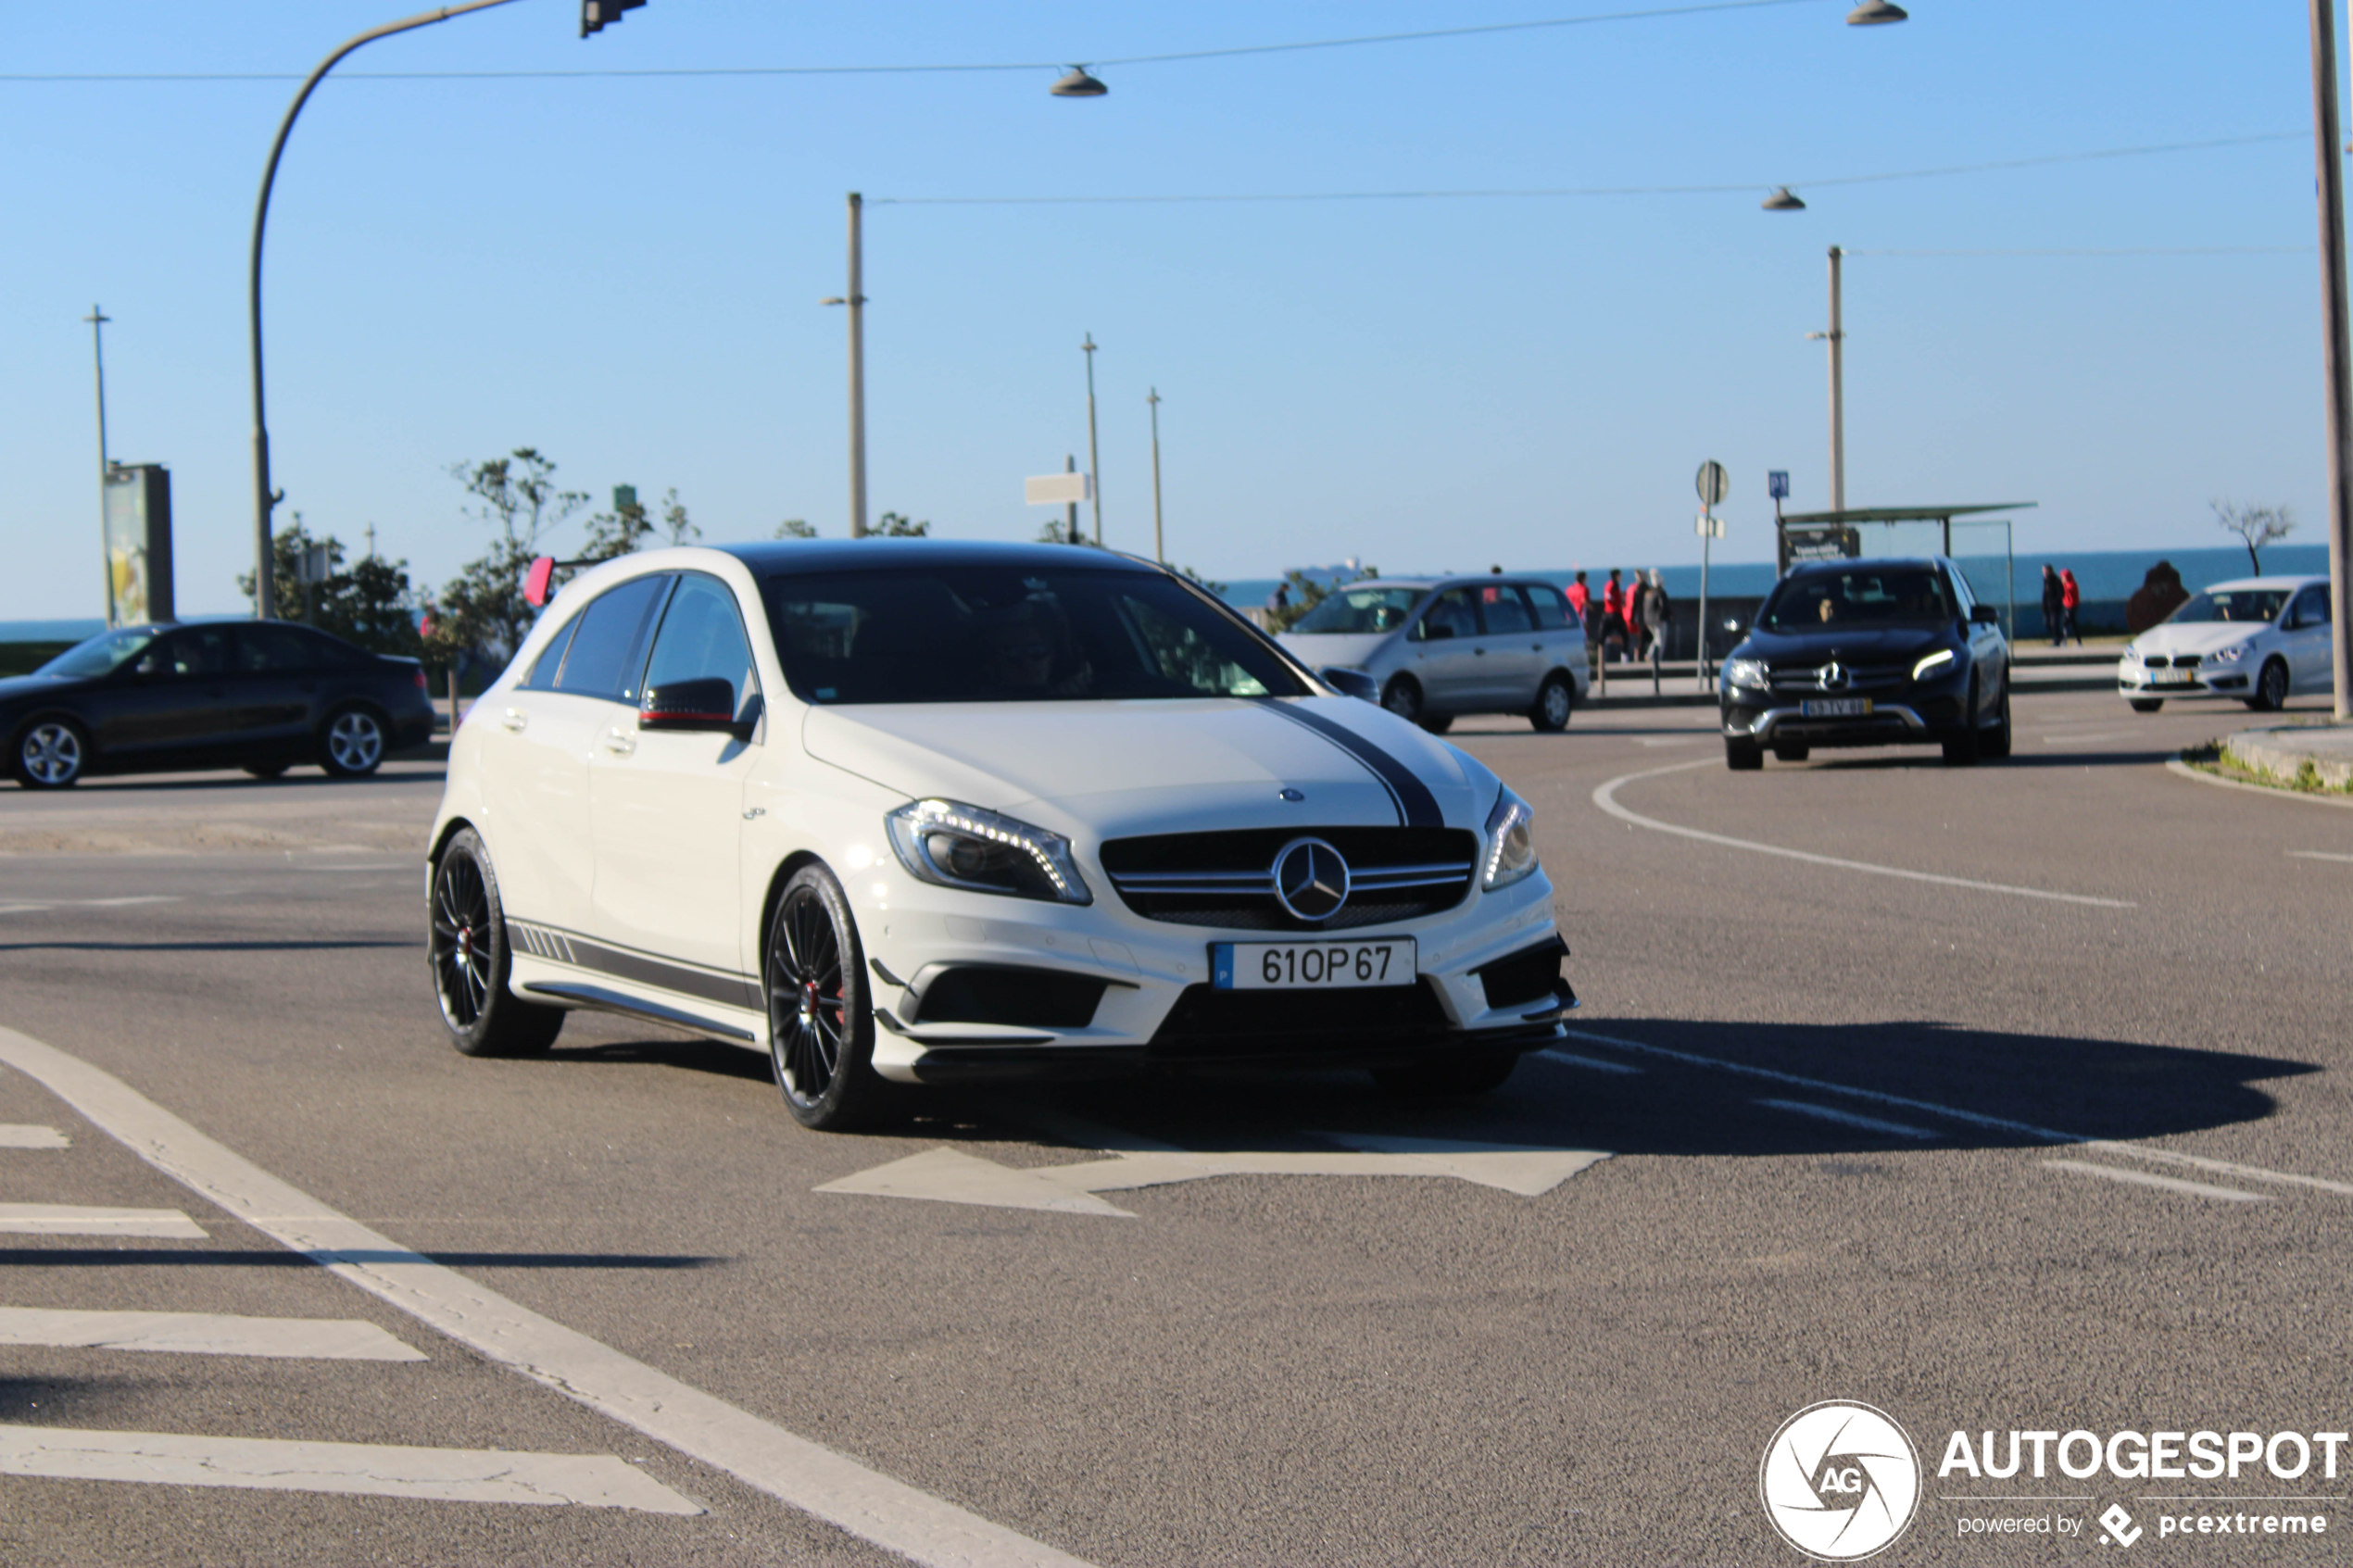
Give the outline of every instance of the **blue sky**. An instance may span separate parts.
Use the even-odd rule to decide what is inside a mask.
[[[1045,513],[1023,507],[1020,480],[1086,454],[1084,332],[1095,336],[1107,541],[1151,550],[1148,388],[1159,388],[1169,555],[1228,580],[1354,555],[1394,570],[1692,561],[1692,470],[1713,457],[1731,470],[1726,559],[1769,556],[1768,468],[1792,471],[1793,509],[1826,506],[1825,249],[1845,246],[1849,504],[2037,500],[2018,535],[2023,553],[2221,544],[2208,498],[2290,504],[2318,543],[2325,483],[2310,139],[1844,185],[1840,177],[2306,131],[2310,93],[2305,6],[1919,0],[1905,25],[1850,29],[1828,0],[1356,47],[1101,68],[1107,98],[1052,99],[1051,64],[1642,9],[1644,1],[776,6],[753,0],[656,0],[584,42],[574,0],[522,0],[363,48],[341,72],[1040,63],[1030,70],[797,76],[334,81],[321,88],[294,134],[271,210],[266,287],[272,460],[290,511],[355,545],[367,527],[429,587],[484,546],[447,467],[535,444],[579,490],[677,488],[709,539],[766,538],[788,516],[841,534],[847,508],[843,319],[844,193],[865,193],[870,502],[964,537],[1028,538]],[[172,467],[182,612],[236,609],[253,530],[244,274],[255,186],[296,82],[33,82],[0,81],[10,240],[0,270],[0,438],[12,487],[0,620],[100,613],[89,307],[105,306],[111,453]],[[81,0],[12,8],[6,73],[306,72],[334,45],[418,0]],[[1696,185],[1718,194],[1136,205],[926,205],[887,198],[1201,195]],[[2215,249],[2233,255],[1933,255],[1877,253]],[[1787,182],[1809,210],[1772,215],[1757,202]]]

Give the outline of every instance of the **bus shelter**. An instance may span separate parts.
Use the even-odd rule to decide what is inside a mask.
[[[2013,518],[1989,515],[2035,508],[2036,502],[1857,508],[1777,516],[1778,571],[1785,575],[1793,565],[1803,561],[1943,554],[1961,564],[1980,599],[1998,599],[2004,607],[2004,633],[2015,638],[2015,562]],[[1981,585],[1994,573],[1999,573],[2000,596],[1986,595]],[[1983,571],[1969,571],[1972,562]]]

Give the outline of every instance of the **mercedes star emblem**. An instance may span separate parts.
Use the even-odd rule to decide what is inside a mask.
[[[1350,876],[1346,860],[1335,847],[1321,839],[1302,838],[1287,845],[1277,856],[1273,867],[1276,896],[1284,909],[1302,921],[1324,922],[1340,910],[1349,895]]]

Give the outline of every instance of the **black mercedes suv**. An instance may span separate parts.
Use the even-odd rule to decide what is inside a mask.
[[[1766,749],[1785,762],[1806,760],[1811,747],[1940,743],[1947,765],[2008,757],[2011,747],[2009,655],[1994,606],[1977,601],[1959,566],[1945,557],[1913,559],[1812,561],[1793,568],[1765,598],[1751,631],[1722,665],[1718,693],[1728,766],[1736,771],[1761,769]]]

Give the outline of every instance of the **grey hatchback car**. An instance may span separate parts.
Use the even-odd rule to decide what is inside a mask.
[[[1591,676],[1583,628],[1558,587],[1540,581],[1490,575],[1412,581],[1370,579],[1335,589],[1277,641],[1312,669],[1354,671],[1367,677],[1381,707],[1441,734],[1460,715],[1489,712],[1524,715],[1539,732],[1560,731],[1590,692]]]

